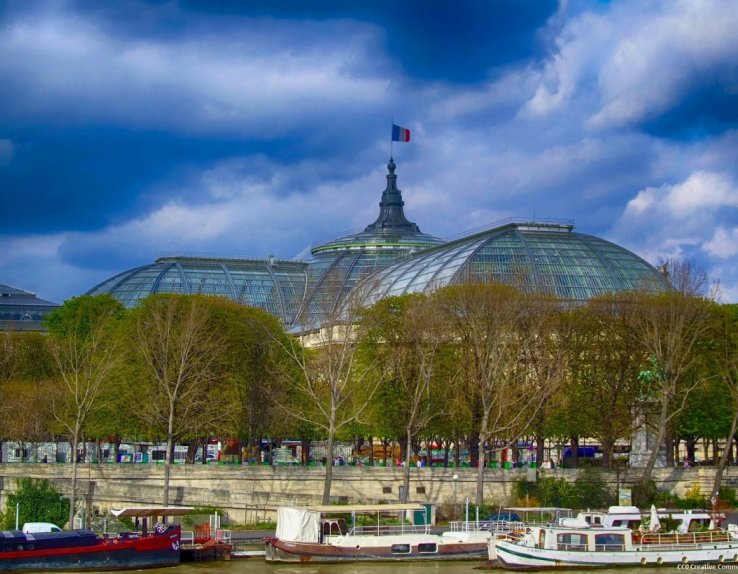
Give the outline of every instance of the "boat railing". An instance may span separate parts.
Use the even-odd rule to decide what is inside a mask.
[[[430,532],[430,525],[362,525],[353,527],[349,532],[348,536],[358,536],[362,535],[369,536],[374,536],[397,535],[410,533],[427,534]]]
[[[453,521],[449,522],[449,530],[452,532],[475,532],[479,531],[500,532],[509,532],[523,529],[525,526],[524,522],[517,521],[497,520],[495,521]]]
[[[557,546],[557,550],[576,551],[582,551],[589,550],[586,543],[575,544],[571,543],[563,543],[559,542]]]
[[[180,540],[181,544],[186,544],[193,545],[195,540],[195,535],[194,531],[181,531]]]
[[[625,544],[595,544],[595,552],[620,552],[625,550]]]
[[[641,545],[695,545],[718,542],[728,542],[733,540],[728,532],[720,530],[713,530],[711,531],[705,531],[682,533],[653,533],[643,534],[640,539]]]
[[[232,531],[228,529],[216,529],[215,534],[215,542],[219,544],[231,544],[232,535]]]

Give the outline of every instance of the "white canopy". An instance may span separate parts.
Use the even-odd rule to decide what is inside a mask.
[[[197,510],[192,507],[129,507],[118,510],[114,509],[109,510],[115,517],[152,517],[175,516],[179,516],[189,514],[194,512]]]

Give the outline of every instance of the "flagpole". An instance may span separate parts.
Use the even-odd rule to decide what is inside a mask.
[[[393,156],[393,137],[392,137],[394,125],[394,120],[392,115],[391,121],[391,125],[390,134],[391,134],[390,139],[390,145],[391,143],[390,150],[390,158],[394,157]]]

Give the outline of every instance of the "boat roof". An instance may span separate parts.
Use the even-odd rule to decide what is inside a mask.
[[[568,508],[558,507],[505,507],[505,510],[509,511],[520,512],[559,512],[564,511],[571,512],[572,509]]]
[[[115,517],[149,517],[172,516],[179,516],[189,514],[197,510],[193,507],[150,507],[129,507],[117,510],[112,508],[110,511]]]
[[[322,505],[305,507],[306,510],[322,513],[344,513],[377,512],[390,512],[407,510],[411,511],[418,510],[426,510],[425,506],[419,503],[398,503],[394,504],[376,504],[354,505]]]

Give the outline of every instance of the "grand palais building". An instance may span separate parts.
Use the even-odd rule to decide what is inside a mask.
[[[392,295],[429,291],[452,284],[489,281],[516,285],[529,292],[543,293],[574,302],[617,291],[648,288],[659,290],[668,288],[668,281],[657,269],[630,251],[598,237],[575,232],[572,221],[509,220],[451,240],[445,240],[425,233],[405,216],[402,195],[397,185],[396,164],[391,158],[388,164],[387,183],[380,200],[378,217],[361,231],[312,247],[305,258],[292,260],[163,257],[150,264],[125,271],[106,280],[88,291],[90,295],[109,293],[130,308],[141,299],[156,293],[204,294],[221,296],[267,311],[279,319],[287,329],[296,331],[318,326],[326,313],[336,308],[352,289],[369,286],[373,301]]]

